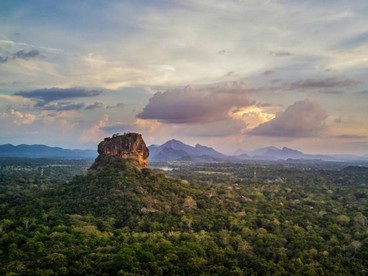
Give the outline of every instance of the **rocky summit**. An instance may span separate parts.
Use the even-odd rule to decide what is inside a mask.
[[[148,162],[149,150],[146,146],[141,134],[135,133],[126,133],[124,135],[114,134],[112,137],[108,137],[99,143],[98,148],[98,156],[93,164],[90,169],[96,169],[104,165],[108,159],[112,157],[119,158],[129,161],[135,165],[140,168],[145,168]]]

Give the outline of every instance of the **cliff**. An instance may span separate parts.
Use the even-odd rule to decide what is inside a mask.
[[[145,168],[148,162],[149,151],[143,139],[141,134],[135,133],[126,133],[123,135],[114,134],[112,137],[108,137],[99,143],[98,148],[98,156],[93,164],[90,169],[96,169],[104,165],[106,160],[112,157],[119,158],[126,160],[132,163],[140,168]]]

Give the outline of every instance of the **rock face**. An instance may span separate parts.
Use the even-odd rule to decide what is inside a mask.
[[[98,151],[99,155],[93,164],[90,169],[95,169],[103,165],[104,161],[110,157],[119,157],[134,163],[137,167],[142,168],[146,167],[148,162],[149,150],[146,146],[141,134],[135,133],[126,133],[123,135],[115,134],[110,138],[109,136],[99,143],[98,147]]]

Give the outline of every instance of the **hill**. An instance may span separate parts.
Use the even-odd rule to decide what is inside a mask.
[[[23,144],[15,146],[11,144],[6,144],[4,145],[0,145],[0,157],[11,157],[34,158],[91,158],[95,158],[97,154],[95,150],[65,149],[58,147],[51,147],[44,145],[29,145]]]

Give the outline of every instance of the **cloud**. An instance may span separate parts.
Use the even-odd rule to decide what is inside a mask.
[[[294,55],[290,52],[286,51],[269,51],[269,54],[275,56],[283,57],[288,56],[292,56]]]
[[[99,108],[103,108],[104,106],[104,104],[100,102],[96,102],[94,103],[89,105],[85,107],[85,110],[91,110]]]
[[[365,46],[368,42],[368,32],[366,31],[363,32],[358,34],[356,34],[344,40],[340,45],[340,46],[350,48],[354,48],[362,46]]]
[[[32,104],[32,101],[28,99],[23,98],[23,97],[11,95],[1,95],[0,93],[0,99],[17,104],[24,105],[28,105]]]
[[[82,109],[85,105],[82,103],[74,103],[62,101],[63,100],[75,98],[83,98],[94,97],[100,95],[103,91],[95,90],[88,90],[80,88],[65,88],[67,89],[59,88],[48,88],[44,89],[39,89],[31,91],[25,92],[23,91],[13,94],[36,102],[35,107],[45,110],[53,110],[57,111],[68,110],[75,110]]]
[[[32,50],[28,51],[28,52],[24,50],[19,50],[21,51],[18,51],[13,54],[5,56],[0,56],[0,63],[5,63],[11,60],[19,59],[28,60],[40,57],[40,52],[37,50]]]
[[[367,136],[359,135],[346,134],[342,134],[342,135],[331,136],[331,138],[346,139],[363,139],[367,138]]]
[[[0,56],[0,63],[6,63],[8,61],[9,57],[7,56]]]
[[[324,122],[328,116],[327,114],[320,106],[317,102],[306,99],[302,101],[298,101],[286,108],[284,112],[277,113],[275,118],[258,126],[249,132],[248,134],[256,136],[264,136],[287,137],[310,137],[319,135],[325,128]]]
[[[126,106],[126,104],[122,103],[118,103],[114,105],[110,105],[106,106],[106,109],[109,109],[122,108]]]
[[[313,79],[309,79],[292,82],[288,84],[290,90],[312,90],[317,89],[336,88],[347,87],[354,86],[360,84],[360,82],[356,80],[348,79],[328,78],[317,80]]]
[[[28,51],[28,52],[24,50],[21,50],[17,52],[12,56],[15,58],[28,60],[36,57],[40,56],[40,52],[38,50],[34,50]]]
[[[46,88],[44,89],[39,89],[31,91],[25,92],[23,91],[15,93],[15,95],[24,97],[25,98],[31,99],[44,102],[48,102],[66,99],[75,98],[90,97],[94,97],[100,95],[103,91],[93,90],[89,90],[78,88]]]
[[[28,113],[23,113],[14,109],[10,109],[9,112],[5,113],[0,113],[0,119],[5,120],[9,119],[12,120],[13,123],[17,125],[29,125],[33,123],[37,118],[34,114]]]
[[[142,112],[137,115],[137,118],[143,119],[156,120],[160,122],[171,124],[190,124],[219,121],[229,118],[229,112],[233,109],[244,107],[253,104],[247,97],[247,93],[250,89],[245,85],[241,83],[231,83],[223,86],[208,88],[202,88],[200,89],[189,86],[182,89],[169,90],[164,92],[158,92],[150,99],[148,104],[144,108]]]
[[[362,90],[364,91],[360,91],[356,92],[356,94],[363,95],[368,95],[368,90]]]
[[[55,102],[44,105],[42,105],[41,108],[42,110],[57,111],[67,111],[76,110],[80,110],[84,108],[85,104],[81,103],[63,102]]]
[[[175,130],[175,134],[180,135],[198,137],[225,137],[234,136],[238,135],[244,131],[246,127],[246,125],[243,121],[239,120],[232,120],[223,120],[219,121],[200,124],[188,125],[180,127]]]
[[[85,131],[83,133],[80,138],[80,141],[85,143],[90,142],[95,142],[101,140],[102,138],[105,134],[103,130],[102,130],[105,126],[109,125],[109,116],[106,114],[104,114],[103,118],[98,121],[97,123],[93,125]]]
[[[322,94],[337,95],[341,95],[346,93],[344,91],[332,90],[330,91],[323,91]]]
[[[270,75],[275,73],[275,71],[273,70],[267,70],[263,72],[263,75]]]

